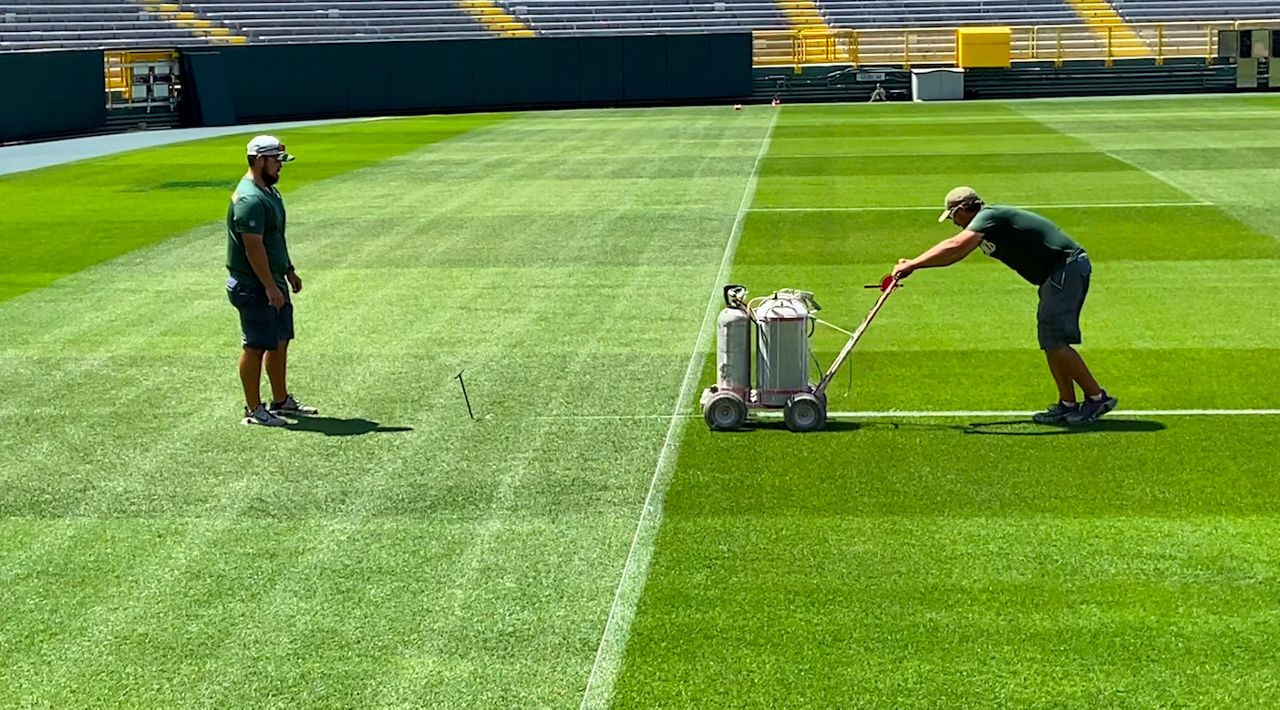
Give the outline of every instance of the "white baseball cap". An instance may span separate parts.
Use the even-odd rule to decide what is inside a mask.
[[[277,137],[270,135],[261,135],[254,137],[247,145],[247,155],[251,157],[264,156],[277,157],[283,162],[288,162],[294,160],[294,156],[286,152],[285,146]]]

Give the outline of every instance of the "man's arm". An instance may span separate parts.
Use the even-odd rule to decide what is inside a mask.
[[[966,230],[957,235],[942,241],[914,259],[906,260],[900,260],[893,274],[899,278],[904,278],[917,269],[949,266],[965,258],[982,243],[983,234]]]
[[[284,295],[274,281],[270,269],[269,262],[263,242],[263,236],[255,233],[242,233],[241,239],[248,260],[255,274],[264,286],[270,303],[274,307],[279,308],[283,306],[285,302]]]

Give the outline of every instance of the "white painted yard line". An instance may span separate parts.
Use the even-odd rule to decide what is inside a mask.
[[[974,417],[979,418],[1014,416],[1030,416],[1034,412],[1021,410],[933,410],[899,411],[836,411],[828,412],[828,418],[950,418]],[[1138,409],[1134,410],[1116,409],[1108,418],[1156,416],[1206,417],[1255,416],[1280,416],[1280,409]],[[775,415],[773,411],[767,415]]]
[[[670,420],[628,554],[581,703],[580,708],[607,708],[611,702],[640,597],[646,583],[663,511],[664,500],[687,417],[681,415],[689,409],[708,350],[708,344],[721,297],[721,286],[728,277],[749,207],[755,195],[760,165],[768,150],[780,110],[772,115],[742,196],[698,334]]]
[[[959,152],[954,150],[940,151],[899,151],[843,153],[837,152],[815,153],[789,153],[779,149],[771,154],[770,160],[779,160],[796,158],[813,159],[840,158],[856,158],[869,161],[882,158],[928,158],[935,157],[972,158],[976,156],[990,155],[992,151]],[[1001,155],[1017,155],[1030,157],[1041,156],[1047,152],[1055,154],[1066,153],[1084,155],[1096,153],[1096,150],[1058,151],[1046,151],[1042,149],[1014,150],[1002,151]]]
[[[1254,110],[1235,110],[1220,105],[1202,110],[1162,110],[1159,106],[1149,110],[1129,111],[1088,111],[1067,109],[1054,112],[1053,120],[1156,120],[1180,118],[1192,119],[1197,118],[1220,120],[1224,118],[1275,118],[1280,112],[1274,109]],[[881,116],[870,114],[834,116],[821,122],[842,126],[855,127],[868,124],[927,124],[940,122],[937,115],[909,116],[901,115]],[[1017,118],[980,113],[976,114],[947,116],[946,121],[953,124],[984,124],[1019,123]],[[1030,103],[1042,101],[1038,99],[1025,99],[1001,103],[1026,116],[1015,104]],[[878,140],[884,136],[859,136],[852,133],[848,138],[868,140]],[[1052,113],[1054,107],[1037,104],[1033,110]],[[1111,97],[1085,97],[1088,102],[1107,100]],[[1063,101],[1066,97],[1043,99],[1047,102]],[[876,106],[860,105],[857,107],[875,111]],[[803,138],[788,137],[782,140],[803,140]],[[1224,95],[1234,99],[1240,95]],[[959,108],[963,105],[958,102],[952,102]],[[1121,97],[1122,100],[1137,97]]]
[[[828,411],[828,418],[851,418],[874,419],[897,418],[986,418],[1016,416],[1029,417],[1035,412],[1027,410],[866,410],[862,411]],[[1241,416],[1280,416],[1280,409],[1116,409],[1108,418],[1122,418],[1128,416],[1224,417]],[[664,419],[674,416],[670,414],[603,414],[599,415],[546,415],[538,418],[568,420],[643,420]],[[755,410],[751,415],[763,418],[781,417],[781,410]],[[676,415],[687,419],[700,418],[701,414],[692,412]]]
[[[866,212],[889,211],[941,211],[941,207],[934,205],[911,205],[909,206],[862,206],[834,207],[830,206],[814,207],[765,207],[751,208],[749,212]],[[1128,208],[1187,207],[1214,206],[1214,203],[1205,201],[1182,201],[1178,202],[1088,203],[1048,204],[1018,205],[1026,209],[1045,209]]]

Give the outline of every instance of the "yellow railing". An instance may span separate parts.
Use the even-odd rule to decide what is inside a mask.
[[[104,62],[105,82],[107,91],[119,95],[122,99],[130,94],[134,77],[132,67],[138,64],[162,62],[176,62],[178,55],[177,50],[109,50],[104,53]]]
[[[1081,60],[1105,61],[1109,64],[1118,59],[1146,58],[1161,63],[1170,58],[1199,58],[1208,61],[1217,54],[1217,35],[1220,30],[1280,27],[1277,20],[1240,20],[1215,22],[1135,23],[1127,26],[1141,41],[1145,49],[1135,48],[1128,33],[1123,39],[1115,30],[1099,32],[1097,27],[1085,24],[1012,27],[1012,61],[1050,61],[1058,63]],[[856,29],[838,28],[827,31],[756,31],[753,35],[753,65],[758,66],[801,66],[811,64],[876,65],[909,67],[916,64],[955,65],[956,35],[954,28],[894,29]]]

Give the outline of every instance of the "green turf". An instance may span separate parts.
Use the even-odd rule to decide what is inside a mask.
[[[618,707],[961,706],[1273,706],[1280,697],[1273,650],[1280,641],[1280,526],[1275,423],[1265,416],[1219,419],[1118,414],[1090,431],[1070,432],[998,418],[840,420],[821,434],[796,436],[772,424],[747,435],[712,434],[699,425],[687,427],[615,699]],[[1086,356],[1124,406],[1135,409],[1277,407],[1280,395],[1273,373],[1279,336],[1274,285],[1280,276],[1280,217],[1249,208],[1266,203],[1278,172],[1265,161],[1280,143],[1280,132],[1268,127],[1280,101],[1037,102],[956,107],[788,107],[776,130],[732,276],[760,293],[787,285],[815,290],[828,318],[850,327],[875,297],[858,288],[953,231],[935,222],[942,193],[958,184],[970,184],[993,201],[1017,204],[1210,203],[1201,206],[1044,208],[1095,255],[1094,285],[1085,314]],[[1052,400],[1053,386],[1034,344],[1034,289],[980,254],[950,271],[920,272],[892,299],[855,355],[852,392],[839,379],[832,408],[850,410],[1029,410]],[[842,341],[837,333],[818,337],[819,358],[828,361]],[[879,211],[769,211],[813,207],[889,207]],[[1143,149],[1125,150],[1134,135]]]
[[[875,298],[860,286],[953,232],[935,221],[947,189],[968,183],[996,202],[1041,205],[1094,255],[1095,277],[1085,314],[1086,356],[1123,408],[1091,431],[1065,432],[1009,417],[839,418],[820,434],[793,436],[774,422],[740,434],[710,434],[695,416],[679,420],[657,542],[610,697],[617,707],[1274,706],[1280,699],[1274,651],[1280,644],[1280,440],[1273,417],[1134,416],[1123,409],[1280,408],[1274,365],[1280,352],[1280,220],[1272,209],[1280,102],[1270,96],[1171,100],[1049,101],[948,105],[785,106],[777,119],[767,107],[571,112],[368,122],[281,132],[300,159],[285,171],[291,250],[303,277],[292,387],[324,412],[283,432],[242,428],[234,366],[239,333],[222,288],[225,197],[242,171],[240,136],[152,150],[0,179],[5,257],[0,269],[0,577],[0,705],[55,707],[576,707],[582,699],[722,257],[765,137],[770,136],[731,272],[757,295],[785,285],[815,290],[829,320],[854,326]],[[834,389],[834,410],[1032,410],[1053,393],[1034,335],[1034,288],[978,253],[952,270],[920,272],[889,303]],[[825,363],[842,337],[822,330],[814,345]],[[478,419],[468,420],[455,375],[463,370]]]
[[[238,162],[243,166],[247,134],[193,142],[83,161],[15,175],[0,176],[0,204],[6,205],[0,220],[6,248],[0,258],[0,300],[8,299],[109,259],[158,242],[203,223],[228,201],[225,173]],[[287,144],[302,159],[286,167],[288,176],[280,185],[285,195],[299,187],[386,161],[430,143],[444,140],[506,119],[499,113],[418,121],[392,120],[329,125],[290,129]]]
[[[285,132],[300,157],[284,180],[326,160],[357,160],[365,150],[398,156],[287,191],[293,256],[306,285],[298,300],[299,339],[293,351],[293,387],[324,414],[287,432],[241,427],[234,361],[240,335],[223,287],[224,199],[243,169],[237,154],[209,173],[224,185],[206,211],[178,215],[199,226],[0,303],[5,342],[0,348],[0,491],[0,705],[435,706],[544,706],[576,701],[585,683],[666,422],[577,421],[555,418],[617,406],[637,412],[671,407],[768,117],[694,110],[526,115],[432,142],[436,127],[457,119],[404,120],[384,145],[348,149]],[[469,420],[454,376],[463,368],[478,420]],[[76,220],[66,218],[60,232],[76,240]],[[591,169],[621,176],[582,179]]]

